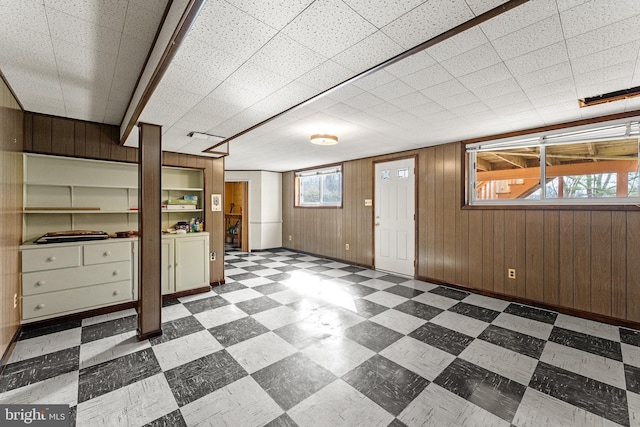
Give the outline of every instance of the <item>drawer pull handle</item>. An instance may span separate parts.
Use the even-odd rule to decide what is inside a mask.
[[[116,276],[120,274],[119,270],[114,270],[113,273],[114,276]]]
[[[111,254],[111,252],[109,251],[105,251],[103,255],[103,256],[107,257],[105,256],[110,256]]]
[[[54,256],[50,256],[47,260],[47,261],[52,262],[56,260],[56,257]]]
[[[41,310],[39,309],[44,309],[45,307],[45,305],[43,304],[38,304],[36,307],[36,309]]]
[[[113,293],[114,296],[116,296],[120,294],[120,291],[119,290],[115,290]]]
[[[44,280],[39,280],[41,281],[36,282],[36,286],[42,286],[46,283],[45,282]]]

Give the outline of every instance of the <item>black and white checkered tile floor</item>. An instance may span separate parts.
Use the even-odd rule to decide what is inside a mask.
[[[210,292],[169,301],[163,309],[163,336],[139,343],[135,336],[136,314],[129,310],[23,333],[0,380],[1,403],[68,403],[78,426],[262,426],[585,426],[640,426],[640,332],[620,328],[283,250],[248,253],[229,253],[226,258],[228,283]]]

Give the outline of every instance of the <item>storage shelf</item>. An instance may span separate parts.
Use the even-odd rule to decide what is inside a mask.
[[[162,212],[165,213],[178,213],[197,212],[202,212],[203,210],[204,209],[186,210],[172,210],[162,209]]]
[[[73,184],[54,183],[38,182],[25,182],[24,184],[28,186],[36,186],[59,187],[87,188],[97,188],[132,189],[137,190],[139,186],[129,186],[107,185],[108,184],[102,185],[95,185]]]
[[[131,214],[138,214],[139,210],[76,210],[70,209],[68,210],[23,210],[23,214],[124,214],[122,213]]]
[[[177,191],[194,192],[198,192],[203,191],[203,188],[187,188],[169,187],[162,187],[161,191]]]

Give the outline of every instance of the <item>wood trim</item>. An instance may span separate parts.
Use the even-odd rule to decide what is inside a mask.
[[[161,296],[163,301],[170,300],[182,297],[196,294],[209,292],[211,289],[211,285],[209,286],[201,287],[193,289],[186,290],[170,294],[165,295]]]
[[[338,84],[327,89],[314,96],[291,107],[244,130],[202,151],[205,152],[211,150],[221,143],[227,143],[272,121],[285,114],[299,109],[306,106],[312,102],[333,92],[340,88],[372,74],[391,65],[448,39],[469,29],[479,25],[508,11],[530,1],[528,0],[510,0],[496,7],[461,24],[407,50]]]
[[[213,282],[210,283],[210,285],[212,288],[216,286],[220,286],[225,284],[226,282],[227,281],[223,279],[215,283]]]
[[[79,320],[100,315],[111,313],[127,309],[133,308],[137,309],[138,301],[131,301],[115,305],[104,307],[89,310],[57,317],[24,324],[22,326],[22,331],[29,331],[36,328],[55,325],[72,321]]]
[[[243,208],[244,212],[242,216],[242,233],[240,237],[241,241],[239,242],[241,247],[241,251],[245,252],[249,252],[249,210],[250,208],[248,200],[249,186],[247,181],[243,181],[239,184],[241,184],[242,192],[242,200]]]
[[[22,331],[22,325],[18,325],[18,327],[15,332],[4,352],[0,361],[0,376],[3,374],[4,370],[8,363],[10,357],[17,343],[19,337]]]
[[[582,310],[551,304],[535,301],[527,298],[508,295],[492,291],[467,287],[442,281],[437,279],[417,275],[416,280],[422,281],[454,288],[477,294],[499,299],[509,302],[528,305],[534,307],[595,321],[628,328],[633,329],[640,330],[640,322],[630,321]]]
[[[143,341],[154,337],[161,336],[163,332],[162,329],[159,329],[151,332],[145,333],[141,333],[139,328],[137,331],[138,333],[137,338],[139,341]]]

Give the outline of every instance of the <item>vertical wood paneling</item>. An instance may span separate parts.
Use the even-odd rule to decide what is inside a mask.
[[[426,269],[428,277],[437,277],[435,265],[436,241],[436,232],[437,228],[435,220],[436,216],[436,207],[437,203],[436,192],[436,180],[435,176],[436,160],[436,149],[433,147],[426,149],[426,168],[425,172],[426,186],[426,192],[424,196],[426,200],[426,216],[425,220],[426,226]]]
[[[33,114],[23,114],[24,120],[24,144],[23,146],[25,151],[33,151]]]
[[[505,211],[499,210],[494,212],[493,235],[493,258],[492,263],[494,268],[493,271],[493,291],[500,293],[504,293],[506,273],[504,248],[505,240]]]
[[[476,289],[482,289],[483,279],[483,211],[471,211],[469,214],[469,286]]]
[[[613,212],[612,215],[612,310],[612,316],[625,319],[627,316],[627,241],[627,233],[626,228],[627,216],[627,212]],[[629,215],[635,215],[635,213],[629,213]]]
[[[640,321],[640,286],[638,285],[640,276],[640,248],[640,212],[627,212],[627,219],[627,267],[627,320]]]
[[[557,211],[544,211],[544,218],[544,290],[543,301],[554,305],[559,303],[559,262],[560,258],[559,247],[559,215]]]
[[[100,158],[101,150],[101,132],[100,125],[93,123],[86,122],[85,127],[86,142],[85,147],[85,153],[88,158]]]
[[[33,132],[32,130],[33,140],[32,146],[34,152],[43,153],[47,153],[51,152],[52,145],[51,144],[51,117],[48,116],[37,115],[33,117]]]
[[[51,150],[66,156],[73,156],[75,151],[74,142],[75,135],[74,134],[74,121],[57,117],[53,117],[51,122],[52,128],[51,130],[52,134],[52,143]]]
[[[543,280],[544,276],[544,238],[543,215],[543,211],[536,211],[530,210],[526,212],[526,244],[525,248],[526,260],[525,272],[526,286],[526,297],[532,299],[543,302],[544,288]]]
[[[456,211],[458,210],[456,206],[458,185],[456,178],[456,166],[458,163],[456,145],[452,144],[447,144],[444,148],[444,188],[443,225],[444,243],[443,266],[444,270],[443,275],[445,282],[454,283],[456,279],[455,263],[456,247]]]
[[[573,239],[574,231],[574,219],[573,212],[569,211],[561,211],[559,214],[559,301],[560,305],[571,308],[575,307],[574,284],[574,243]]]
[[[419,153],[417,161],[418,174],[417,179],[417,236],[417,263],[418,267],[417,271],[419,276],[427,276],[427,256],[428,252],[427,241],[427,227],[419,226],[426,221],[427,215],[428,197],[424,197],[427,192],[427,183],[425,178],[427,167],[427,157],[424,150]]]
[[[86,127],[85,122],[79,121],[74,121],[74,156],[79,157],[86,157]],[[131,162],[137,162],[137,156]]]
[[[591,310],[596,313],[607,315],[611,315],[612,296],[611,251],[612,234],[611,221],[611,212],[595,211],[591,213],[591,224],[590,228],[591,232]]]
[[[99,159],[111,159],[111,153],[112,143],[111,145],[112,140],[111,131],[112,127],[107,125],[102,124],[100,127],[100,146]]]
[[[494,291],[494,280],[493,282],[494,270],[494,211],[489,210],[483,211],[482,228],[482,288],[489,291]]]
[[[590,275],[591,269],[591,246],[590,242],[591,234],[591,213],[587,211],[574,211],[574,218],[574,282],[575,308],[587,311],[591,310],[591,279]]]
[[[505,263],[505,271],[502,273],[506,276],[508,269],[517,269],[517,251],[519,243],[516,238],[517,228],[517,212],[509,210],[505,211],[504,218],[505,239],[504,241]],[[505,287],[505,293],[509,295],[517,295],[517,291],[516,280],[512,279],[506,279],[504,289]]]
[[[443,261],[444,249],[444,184],[444,147],[440,145],[435,148],[435,216],[434,221],[435,235],[434,260],[435,266],[434,271],[435,277],[444,277]]]
[[[527,281],[526,272],[526,247],[528,243],[526,240],[526,217],[524,212],[517,212],[516,217],[516,266],[517,276],[515,280],[516,295],[520,297],[526,297],[526,285]]]

